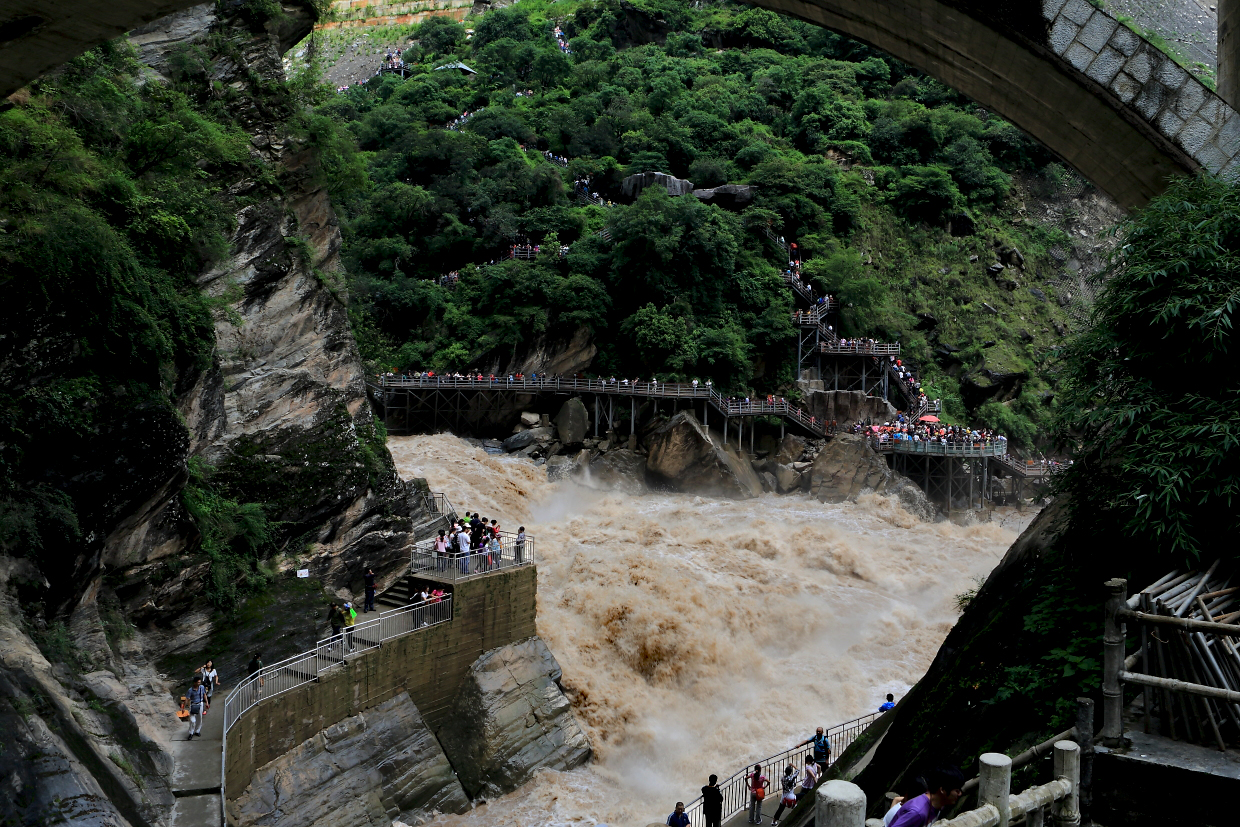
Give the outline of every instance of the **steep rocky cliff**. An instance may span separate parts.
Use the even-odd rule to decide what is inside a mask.
[[[345,296],[335,288],[340,235],[330,202],[316,175],[316,155],[293,126],[299,106],[284,84],[281,54],[310,30],[315,14],[309,3],[289,3],[259,15],[253,3],[222,8],[207,3],[143,33],[139,55],[161,74],[147,73],[141,83],[165,83],[162,73],[191,55],[198,63],[202,97],[249,136],[252,174],[219,181],[235,211],[228,251],[198,281],[214,312],[214,350],[206,367],[176,376],[175,411],[150,403],[96,431],[95,444],[106,448],[78,458],[75,473],[86,483],[67,490],[80,501],[84,536],[70,567],[47,555],[0,559],[0,714],[7,747],[0,755],[0,818],[24,823],[63,816],[75,824],[163,824],[170,813],[168,738],[177,730],[172,693],[183,690],[188,674],[167,674],[166,658],[205,658],[203,644],[222,627],[234,632],[245,616],[226,615],[207,595],[237,577],[206,546],[203,525],[186,510],[187,483],[247,504],[272,527],[271,548],[284,554],[259,565],[259,573],[309,567],[318,587],[329,592],[355,590],[365,566],[381,570],[397,561],[409,537],[432,519],[419,492],[398,478],[366,401],[361,366],[349,327]],[[268,658],[296,641],[277,632]],[[233,679],[246,656],[235,650],[226,659]],[[301,637],[316,635],[312,620]],[[306,626],[305,616],[285,619]]]

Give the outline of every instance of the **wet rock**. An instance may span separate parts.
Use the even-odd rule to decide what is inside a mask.
[[[545,768],[566,771],[586,763],[592,755],[591,747],[558,683],[562,674],[557,661],[540,638],[536,637],[488,652],[475,661],[461,687],[451,714],[440,733],[440,740],[465,790],[475,797],[494,797],[514,790],[530,779],[536,769]]]
[[[689,411],[682,411],[654,429],[646,438],[648,472],[670,484],[674,488],[681,491],[739,499],[757,497],[761,492],[761,482],[754,470],[731,449],[717,444],[712,436]]]
[[[787,465],[777,464],[773,471],[776,488],[779,493],[787,493],[794,490],[798,487],[800,479],[800,474],[791,467]]]
[[[547,473],[549,481],[555,482],[566,478],[570,475],[574,467],[574,462],[573,458],[561,455],[548,456],[546,463]]]
[[[645,480],[645,459],[633,451],[626,449],[617,449],[597,456],[580,470],[574,478],[578,483],[597,490],[614,491],[635,495],[644,494],[648,490]]]
[[[821,502],[834,503],[854,501],[864,492],[869,491],[898,498],[902,506],[911,513],[928,521],[937,517],[937,509],[914,483],[889,468],[885,460],[874,452],[865,438],[857,435],[840,434],[820,452],[811,469],[810,492]]]
[[[776,462],[786,464],[799,461],[806,448],[807,441],[803,436],[789,434],[785,436],[779,444],[775,457]]]
[[[531,428],[538,426],[540,419],[539,415],[533,412],[525,411],[520,414],[521,425]]]
[[[1004,272],[1005,268],[1003,264],[998,263],[994,263],[987,268],[987,272],[993,277],[997,278]]]
[[[579,397],[573,397],[566,401],[554,420],[559,441],[565,445],[578,445],[584,442],[589,426],[589,416],[584,404]]]
[[[334,827],[366,827],[378,823],[390,823],[395,817],[408,822],[433,810],[458,813],[469,808],[469,800],[433,733],[429,730],[407,693],[402,694],[372,709],[323,730],[256,772],[250,785],[229,807],[231,822],[256,827],[284,824],[330,824]]]
[[[1043,301],[1047,301],[1047,297],[1045,293],[1038,288],[1034,287],[1029,289],[1029,293],[1039,300]]]
[[[777,490],[778,484],[774,475],[770,472],[762,472],[759,476],[763,491],[773,493]]]
[[[509,437],[503,441],[502,446],[503,450],[510,453],[521,450],[536,444],[545,444],[553,438],[553,428],[538,427],[526,430]]]

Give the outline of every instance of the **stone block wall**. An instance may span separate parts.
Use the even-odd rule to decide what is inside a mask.
[[[435,16],[448,16],[458,21],[463,20],[473,7],[473,0],[415,0],[411,2],[373,2],[369,0],[335,0],[332,5],[334,19],[319,25],[320,29],[416,24]]]
[[[536,567],[528,566],[458,583],[454,589],[454,620],[383,643],[381,648],[354,657],[347,665],[327,671],[319,680],[264,702],[247,712],[227,734],[226,793],[232,800],[248,786],[255,771],[329,727],[407,692],[431,730],[437,733],[449,715],[457,692],[473,664],[483,653],[536,635]]]

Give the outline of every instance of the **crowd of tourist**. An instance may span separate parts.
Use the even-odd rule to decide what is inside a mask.
[[[935,421],[907,421],[903,414],[898,414],[895,420],[885,422],[881,425],[857,423],[851,427],[853,433],[867,435],[880,445],[886,445],[898,441],[907,441],[938,444],[955,448],[976,448],[986,446],[995,446],[1006,454],[1007,438],[990,428],[971,428],[967,426],[946,424]]]
[[[573,54],[568,44],[566,36],[558,24],[554,26],[553,32],[558,46],[564,55]]]
[[[565,156],[559,155],[548,150],[544,150],[543,155],[548,161],[561,167],[568,167],[569,159]]]
[[[523,525],[509,543],[506,556],[500,525],[494,518],[488,521],[475,512],[462,519],[455,520],[449,530],[440,529],[434,541],[432,553],[436,569],[447,572],[454,564],[462,575],[486,572],[508,565],[519,565],[525,562],[526,530]]]
[[[446,128],[450,130],[457,131],[467,123],[469,119],[478,114],[485,111],[485,107],[480,107],[472,111],[467,110],[447,124]]]

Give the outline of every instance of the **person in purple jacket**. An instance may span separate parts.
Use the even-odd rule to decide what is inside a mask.
[[[954,766],[944,766],[934,768],[925,774],[927,792],[905,801],[887,827],[925,827],[937,819],[942,812],[954,806],[960,798],[965,781],[960,770]]]

